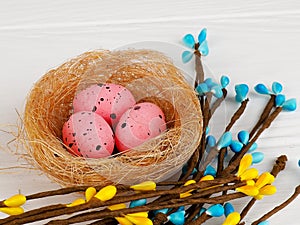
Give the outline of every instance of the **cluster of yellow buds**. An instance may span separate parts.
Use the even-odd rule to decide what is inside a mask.
[[[110,200],[115,196],[117,192],[117,188],[113,185],[109,185],[104,187],[97,192],[97,191],[94,187],[90,187],[86,189],[85,194],[85,199],[81,198],[76,199],[76,200],[71,203],[66,205],[68,207],[72,207],[87,203],[88,202],[93,198],[97,198],[99,200],[103,202]],[[148,218],[148,212],[140,212],[136,213],[126,214],[122,216],[116,217],[114,218],[122,225],[153,225],[152,221]],[[147,181],[136,185],[130,186],[131,189],[138,192],[147,191],[151,191],[156,189],[156,183],[152,181]],[[117,204],[108,206],[108,209],[112,211],[119,210],[127,208],[127,205],[123,203],[119,203],[121,204]]]
[[[250,154],[246,154],[242,159],[240,163],[237,175],[239,177],[241,181],[246,181],[247,185],[237,188],[235,190],[243,193],[249,196],[251,196],[258,200],[262,199],[264,195],[272,195],[277,192],[276,191],[276,187],[271,184],[275,181],[275,177],[271,174],[269,172],[265,172],[260,175],[259,174],[258,170],[254,168],[249,168],[252,164],[252,155]]]
[[[71,203],[66,205],[68,207],[72,207],[87,203],[88,202],[94,197],[101,201],[107,201],[111,199],[115,196],[117,192],[117,188],[116,187],[112,185],[109,185],[104,187],[97,192],[97,191],[94,187],[90,187],[86,189],[85,194],[85,199],[81,198],[77,199]]]
[[[195,189],[192,189],[184,193],[182,193],[180,194],[180,198],[184,198],[188,197],[192,195],[191,192],[195,191],[193,190]],[[207,176],[203,176],[200,180],[201,181],[205,181],[214,180],[214,177],[211,175],[205,175]],[[188,182],[187,180],[183,186],[187,186],[193,184],[197,183],[196,182],[195,180],[188,180]],[[202,190],[208,189],[209,188],[206,188]],[[211,186],[210,188],[212,188]]]
[[[0,207],[0,211],[9,215],[18,215],[23,213],[24,211],[24,210],[21,206],[26,203],[26,198],[25,196],[21,194],[17,194],[9,198],[4,201],[3,202],[4,207]]]
[[[127,214],[121,217],[115,217],[115,218],[119,223],[121,225],[153,225],[153,221],[148,218],[148,212],[140,212],[136,213],[133,213]],[[156,189],[156,183],[152,181],[146,181],[144,182],[130,186],[130,188],[138,192],[147,191],[152,191]],[[114,205],[107,207],[111,210],[117,210],[127,208],[126,204],[120,204]]]

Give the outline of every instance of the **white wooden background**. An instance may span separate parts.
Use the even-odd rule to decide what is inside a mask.
[[[228,1],[172,0],[164,1],[160,0],[132,1],[104,0],[100,1],[42,0],[0,0],[0,122],[1,130],[10,129],[8,125],[15,125],[18,117],[16,111],[22,112],[27,94],[34,83],[48,70],[85,51],[102,48],[113,49],[133,42],[146,41],[162,41],[180,45],[180,40],[183,35],[190,32],[196,35],[202,27],[207,27],[210,53],[205,62],[211,69],[216,78],[225,73],[231,77],[232,83],[247,83],[251,87],[260,82],[270,85],[275,80],[285,85],[284,93],[289,97],[300,97],[299,79],[300,73],[300,2],[296,0],[286,0],[270,1],[264,0],[242,1],[234,0]],[[259,140],[259,150],[266,154],[265,164],[258,167],[261,171],[269,169],[276,157],[283,153],[287,154],[289,161],[286,169],[275,182],[279,191],[275,196],[267,197],[253,208],[246,221],[250,222],[287,198],[299,182],[300,169],[297,164],[300,157],[300,115],[299,110],[292,113],[283,113],[267,132]],[[38,171],[23,169],[24,162],[6,151],[6,143],[13,137],[1,131],[0,176],[0,200],[19,192],[27,194],[59,187]],[[300,217],[299,212],[300,204],[298,200],[269,220],[272,225],[286,224],[295,225],[299,224]],[[236,129],[247,129],[255,121],[258,109],[262,107],[263,99],[253,95],[246,114],[238,124]],[[230,104],[225,110],[228,117],[235,108]],[[37,207],[38,202],[28,203],[25,208]],[[236,209],[241,211],[243,202],[236,202]],[[3,169],[11,167],[22,167],[13,169]],[[72,200],[75,196],[71,196],[66,201]],[[216,224],[215,221],[207,224]]]

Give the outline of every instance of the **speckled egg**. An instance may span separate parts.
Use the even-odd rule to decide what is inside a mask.
[[[99,115],[95,113],[86,111],[81,111],[71,115],[68,121],[63,125],[62,134],[62,139],[65,145],[66,145],[70,148],[69,151],[77,156],[81,156],[87,158],[100,158],[109,156],[112,154],[114,147],[114,135],[108,123]]]
[[[115,132],[115,137],[116,145],[119,151],[124,151],[135,147],[139,145],[152,138],[157,136],[166,130],[166,125],[164,113],[162,111],[158,106],[152,103],[147,102],[143,102],[135,105],[127,110],[121,117],[116,127]]]
[[[96,113],[102,116],[110,125],[114,127],[117,123],[122,114],[130,107],[136,104],[136,102],[133,96],[130,91],[121,85],[113,84],[105,83],[107,84],[99,84],[93,85],[82,91],[78,93],[75,97],[73,101],[73,106],[74,112],[83,111],[91,111]]]

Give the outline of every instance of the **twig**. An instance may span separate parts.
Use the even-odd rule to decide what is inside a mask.
[[[222,203],[229,200],[245,197],[245,195],[241,193],[232,193],[225,196],[221,196],[209,198],[182,199],[175,199],[169,202],[157,205],[150,203],[148,205],[135,207],[112,211],[104,210],[98,211],[94,211],[90,213],[87,213],[83,216],[77,215],[68,219],[64,220],[54,220],[49,222],[48,225],[64,225],[82,222],[106,217],[112,217],[123,216],[126,214],[137,212],[141,212],[153,210],[157,210],[167,208],[175,208],[188,205],[201,203],[216,204]]]
[[[198,85],[198,84],[202,83],[204,80],[204,72],[202,63],[201,58],[201,54],[197,54],[195,51],[195,69],[196,73],[195,82],[195,89]],[[195,46],[196,49],[197,45],[196,47],[197,43]]]
[[[275,97],[276,97],[275,95],[271,95],[271,97],[265,107],[259,119],[255,125],[252,129],[249,135],[251,140],[252,136],[253,137],[259,127],[263,124],[270,114],[273,107],[274,107]]]
[[[300,193],[300,185],[295,188],[295,191],[291,197],[286,200],[286,201],[279,205],[269,212],[267,213],[259,219],[252,223],[252,225],[257,225],[261,222],[266,220],[284,208],[289,205],[292,201],[296,199]]]
[[[226,127],[225,130],[225,132],[230,130],[234,124],[240,117],[244,112],[246,108],[247,104],[249,101],[248,97],[247,99],[246,99],[243,101],[238,109],[234,114],[231,119],[229,123]]]

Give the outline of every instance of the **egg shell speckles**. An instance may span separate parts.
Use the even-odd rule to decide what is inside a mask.
[[[62,133],[62,137],[64,144],[71,148],[70,152],[75,155],[80,156],[87,158],[100,158],[109,156],[112,154],[114,147],[114,135],[109,125],[102,117],[95,113],[86,111],[83,111],[72,114],[69,119],[63,126]]]
[[[162,111],[158,106],[152,103],[145,102],[137,104],[130,108],[123,114],[118,123],[115,130],[115,137],[116,145],[119,151],[124,151],[128,149],[133,148],[143,143],[148,140],[157,136],[166,130],[166,125],[164,113]]]
[[[117,123],[119,119],[126,110],[130,107],[136,104],[136,102],[133,96],[129,90],[124,87],[120,85],[114,84],[110,84],[99,84],[93,85],[78,93],[76,95],[73,101],[73,106],[74,112],[83,111],[89,111],[94,112],[102,116],[110,125],[114,127]]]

